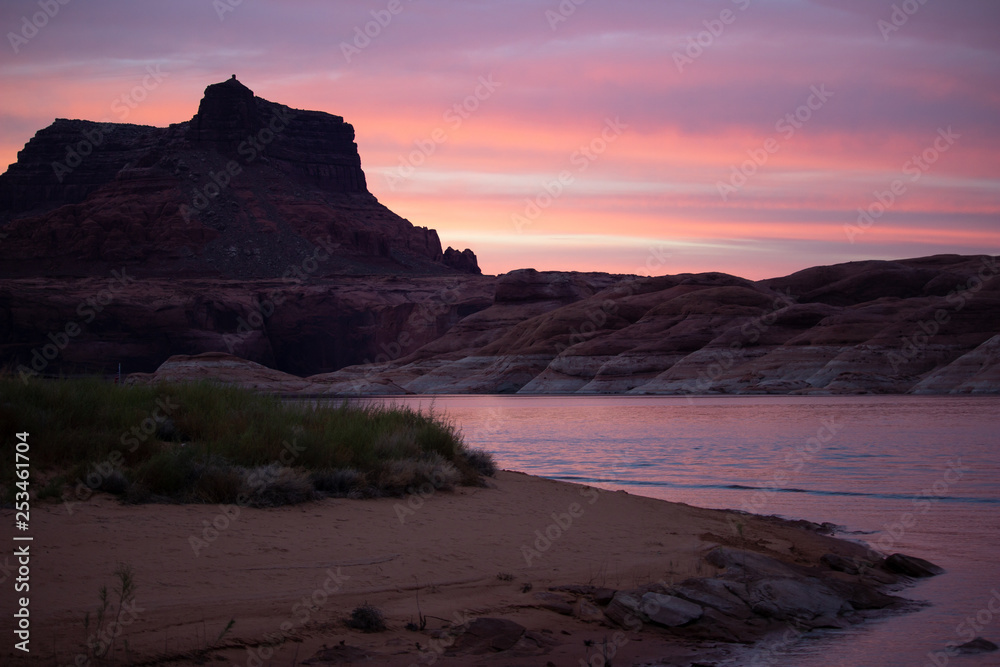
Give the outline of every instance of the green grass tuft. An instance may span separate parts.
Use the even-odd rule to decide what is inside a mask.
[[[238,388],[207,383],[121,386],[98,379],[20,381],[12,376],[0,380],[0,457],[14,461],[14,433],[28,431],[33,480],[46,479],[33,489],[40,498],[70,497],[81,501],[98,491],[116,494],[128,502],[169,502],[242,503],[256,507],[302,502],[325,496],[365,497],[403,494],[428,483],[438,490],[480,483],[480,476],[496,471],[488,454],[467,449],[453,423],[403,407],[343,404],[331,407],[293,403]],[[0,472],[0,498],[7,503],[14,498],[14,466],[3,466]]]

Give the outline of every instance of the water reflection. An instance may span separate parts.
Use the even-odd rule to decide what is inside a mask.
[[[501,467],[705,507],[734,508],[843,525],[849,537],[876,542],[918,502],[927,503],[915,526],[887,542],[894,550],[916,554],[945,566],[949,574],[923,583],[908,594],[934,603],[923,611],[843,631],[816,634],[788,648],[769,664],[814,667],[825,665],[930,665],[926,656],[954,639],[957,624],[981,608],[985,593],[1000,586],[1000,565],[994,549],[1000,540],[1000,397],[591,397],[435,396],[384,399],[446,416],[461,429],[468,444],[492,451]],[[962,666],[997,664],[990,655],[961,658]],[[1000,641],[1000,621],[984,635]],[[961,478],[945,477],[959,462]]]

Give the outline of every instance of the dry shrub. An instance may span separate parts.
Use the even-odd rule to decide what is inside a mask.
[[[492,453],[482,449],[471,449],[466,451],[465,455],[469,464],[478,474],[490,477],[494,477],[498,471]]]
[[[311,474],[311,481],[316,491],[330,497],[360,497],[368,493],[368,483],[366,475],[352,468],[341,468],[341,469],[318,471]]]
[[[386,494],[402,494],[428,486],[436,490],[452,491],[462,480],[462,473],[451,463],[434,453],[424,458],[389,462],[385,465],[379,478],[379,487]]]
[[[213,465],[203,468],[191,491],[194,498],[202,502],[211,503],[235,503],[244,490],[245,484],[245,469],[229,465]]]
[[[249,505],[256,507],[274,507],[283,505],[300,503],[315,499],[316,495],[312,481],[307,472],[272,464],[251,469],[247,469],[244,478],[244,491]]]

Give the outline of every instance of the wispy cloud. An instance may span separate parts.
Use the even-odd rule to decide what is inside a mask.
[[[0,72],[5,88],[0,104],[0,161],[11,162],[32,133],[60,117],[105,118],[114,100],[141,82],[146,67],[159,65],[171,75],[129,114],[128,122],[162,125],[191,118],[205,86],[235,74],[259,95],[297,107],[327,110],[353,122],[370,186],[380,200],[415,223],[439,229],[444,244],[473,246],[487,271],[500,272],[530,263],[540,269],[625,270],[648,240],[677,245],[671,270],[715,269],[759,277],[832,261],[951,252],[1000,252],[1000,43],[1000,5],[990,0],[928,1],[886,40],[878,24],[894,11],[889,0],[715,0],[703,3],[585,3],[553,28],[545,14],[559,3],[542,1],[403,0],[401,9],[349,63],[340,48],[387,6],[385,2],[243,1],[221,19],[209,0],[181,0],[165,4],[108,0],[100,3],[69,2],[24,44],[0,46]],[[629,130],[569,185],[523,236],[510,225],[510,217],[611,117],[622,117]],[[841,231],[941,128],[950,126],[963,135],[883,218],[849,245]],[[826,84],[836,95],[774,153],[733,196],[721,202],[715,185],[775,133],[778,120],[801,104],[811,87]],[[503,85],[449,134],[410,176],[390,189],[386,178],[419,141],[446,123],[443,114],[483,76],[492,76]],[[671,56],[709,29],[725,9],[736,13],[691,65],[678,72]],[[0,29],[16,34],[38,9],[37,1],[16,0],[0,4]]]

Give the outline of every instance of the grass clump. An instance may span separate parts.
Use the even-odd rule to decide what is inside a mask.
[[[494,477],[498,471],[492,454],[486,450],[478,449],[466,450],[466,458],[469,466],[479,474],[488,477]]]
[[[110,596],[106,585],[102,585],[98,593],[99,604],[94,619],[95,630],[91,633],[91,617],[88,611],[84,618],[84,626],[88,656],[106,664],[114,665],[116,657],[115,650],[116,639],[136,620],[138,609],[134,606],[136,585],[133,567],[129,564],[118,562],[114,574],[116,582]],[[128,644],[126,640],[125,645],[125,661],[128,662]]]
[[[111,492],[130,502],[196,502],[272,506],[302,502],[323,496],[362,497],[403,494],[429,484],[440,490],[480,483],[481,476],[496,473],[490,454],[467,448],[452,423],[408,408],[343,403],[338,406],[311,406],[228,386],[207,383],[119,386],[99,379],[22,381],[0,376],[0,432],[30,432],[32,479],[40,472],[48,482],[37,487],[42,497],[85,500],[96,491]],[[13,467],[5,467],[0,473],[0,498],[9,503],[15,490]],[[14,449],[9,439],[0,444],[2,450]],[[13,460],[13,451],[6,451],[7,460]]]
[[[347,626],[365,632],[381,632],[387,629],[383,613],[377,608],[367,603],[354,609],[346,623]]]
[[[353,468],[340,468],[340,469],[316,471],[311,474],[311,481],[317,492],[332,497],[349,497],[356,498],[374,495],[365,474]]]

